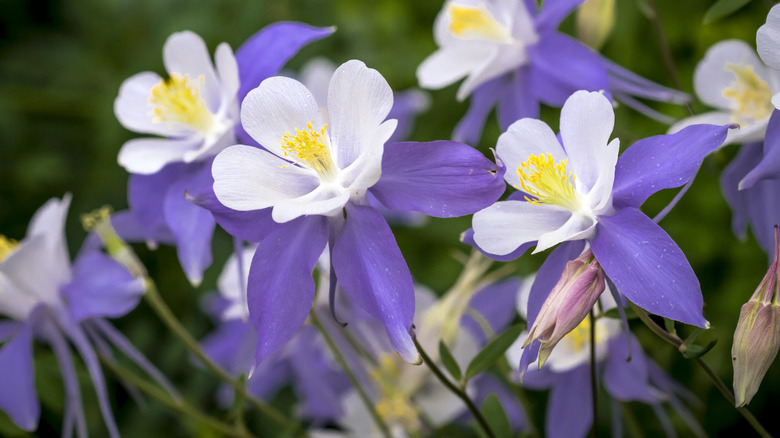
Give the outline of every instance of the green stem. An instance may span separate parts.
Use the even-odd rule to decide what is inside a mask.
[[[245,429],[235,428],[219,420],[214,418],[199,410],[182,399],[174,399],[169,394],[110,359],[100,355],[100,359],[103,365],[124,381],[128,382],[149,396],[178,412],[187,416],[217,431],[229,436],[243,438],[252,438],[255,436]]]
[[[414,343],[418,350],[424,362],[439,380],[454,394],[464,402],[469,410],[475,418],[489,438],[496,438],[495,434],[479,410],[465,392],[459,388],[448,379],[430,358],[420,344],[414,338]]]
[[[649,315],[645,310],[632,303],[630,304],[642,322],[654,333],[666,341],[674,346],[679,350],[684,343],[684,341],[676,335],[668,332],[658,325]],[[703,370],[728,402],[731,406],[735,406],[735,399],[733,394],[723,381],[716,374],[701,358],[695,358],[694,360]],[[748,422],[760,436],[767,438],[772,436],[761,424],[746,407],[736,407],[736,409]]]
[[[596,319],[592,308],[589,315],[590,321],[590,338],[589,342],[590,346],[590,371],[592,406],[593,420],[591,434],[594,438],[597,436],[598,412],[598,395],[597,372],[596,359],[595,336],[595,329]]]
[[[365,391],[340,350],[321,322],[316,314],[316,310],[313,308],[309,314],[309,318],[311,322],[320,333],[331,352],[351,383],[363,403],[382,433],[385,438],[392,438],[392,435],[384,421],[377,412],[373,403]]]
[[[293,425],[292,421],[279,411],[253,396],[248,392],[244,383],[232,377],[210,358],[202,349],[199,343],[192,336],[186,328],[181,324],[161,297],[154,282],[149,277],[145,278],[146,292],[144,296],[146,300],[158,316],[174,335],[179,338],[190,352],[204,364],[206,368],[220,379],[232,387],[242,397],[259,411],[277,423],[285,427]],[[298,423],[294,425],[293,432],[300,436],[307,436]]]

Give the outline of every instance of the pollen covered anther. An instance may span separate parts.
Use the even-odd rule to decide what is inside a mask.
[[[148,102],[152,109],[149,114],[153,117],[153,123],[167,123],[173,125],[185,125],[202,133],[206,133],[210,131],[214,122],[214,116],[208,109],[200,94],[199,83],[203,81],[203,76],[198,77],[197,82],[190,80],[189,75],[183,75],[173,72],[170,77],[162,80],[152,88]]]
[[[289,157],[293,159],[294,163],[301,163],[305,164],[307,168],[311,168],[327,179],[331,179],[335,173],[335,167],[327,146],[327,140],[326,133],[327,123],[319,130],[314,129],[314,121],[307,123],[307,128],[302,130],[296,128],[294,135],[287,131],[281,140],[282,146],[282,151],[285,157]]]
[[[3,235],[0,235],[0,262],[4,261],[18,246],[20,244],[15,240],[7,238]]]
[[[575,175],[566,172],[567,158],[557,163],[550,152],[537,155],[532,155],[518,166],[517,171],[521,187],[515,187],[536,198],[525,197],[527,201],[534,205],[553,204],[574,211],[578,210],[580,206],[579,193],[574,189]]]
[[[482,2],[477,6],[450,4],[449,9],[451,22],[449,28],[450,32],[455,36],[462,39],[482,39],[508,43],[512,42],[512,37],[508,30],[492,16],[490,12],[484,4]]]
[[[774,106],[771,103],[772,94],[768,84],[756,74],[752,65],[743,65],[728,63],[724,69],[733,73],[735,77],[735,81],[722,92],[723,97],[733,100],[736,107],[733,114],[732,121],[737,123],[746,121],[746,119],[761,120],[768,118],[774,110]]]

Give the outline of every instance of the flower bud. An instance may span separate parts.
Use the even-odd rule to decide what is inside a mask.
[[[780,308],[778,304],[778,271],[780,267],[778,256],[780,249],[777,242],[777,225],[775,231],[775,254],[774,259],[768,271],[749,301],[742,306],[738,323],[735,332],[731,351],[734,373],[734,387],[735,403],[738,408],[748,404],[757,391],[763,378],[776,356],[780,347]]]
[[[576,19],[576,23],[577,35],[580,40],[589,46],[597,50],[602,47],[614,28],[616,7],[615,0],[588,0],[580,6],[577,12]]]
[[[568,333],[577,327],[588,314],[605,288],[605,276],[603,270],[593,256],[592,252],[588,250],[576,259],[567,263],[559,280],[552,290],[543,304],[525,342],[524,347],[530,344],[533,340],[538,339],[541,343],[539,354],[539,368],[543,365],[558,342]]]

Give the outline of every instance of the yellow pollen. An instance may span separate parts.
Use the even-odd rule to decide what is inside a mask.
[[[190,80],[189,75],[183,75],[173,72],[170,77],[161,81],[152,88],[148,103],[151,108],[149,115],[153,116],[153,123],[167,123],[174,128],[178,125],[185,125],[204,134],[210,131],[214,122],[214,117],[207,107],[200,94],[199,86],[204,80],[202,75],[198,77],[197,82]]]
[[[18,247],[19,243],[15,240],[6,238],[4,235],[0,235],[0,262],[2,262]]]
[[[566,171],[567,158],[556,164],[552,154],[545,153],[537,155],[532,155],[517,168],[517,174],[519,178],[521,187],[515,187],[536,198],[525,197],[527,201],[534,205],[541,205],[550,204],[565,208],[571,211],[578,211],[581,205],[579,193],[574,189],[575,175]]]
[[[377,384],[380,396],[375,406],[377,413],[385,422],[399,425],[407,431],[412,433],[418,430],[420,426],[418,410],[411,400],[409,394],[401,388],[399,380],[401,376],[398,367],[398,361],[392,354],[383,354],[379,359],[379,365],[370,371],[371,378]]]
[[[483,2],[476,6],[471,6],[450,4],[449,11],[451,19],[449,29],[452,34],[457,37],[463,39],[475,39],[492,40],[505,43],[509,43],[513,41],[510,32],[500,23],[495,19],[487,8]]]
[[[767,119],[775,108],[771,103],[772,94],[767,82],[764,81],[755,73],[752,65],[741,65],[729,63],[724,68],[733,73],[736,80],[727,88],[722,93],[723,97],[733,100],[736,105],[736,108],[732,116],[732,121],[737,123],[748,121],[749,118],[755,121]]]
[[[327,146],[326,133],[327,123],[319,130],[314,130],[313,121],[307,124],[307,128],[302,130],[295,128],[295,135],[291,134],[288,130],[281,140],[282,146],[282,151],[285,157],[290,157],[296,163],[304,163],[307,168],[312,168],[325,178],[330,179],[334,177],[336,168],[333,162]]]

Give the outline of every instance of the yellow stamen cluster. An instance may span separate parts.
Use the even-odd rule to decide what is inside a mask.
[[[449,8],[450,20],[449,30],[454,36],[464,39],[482,39],[491,40],[508,43],[512,41],[511,33],[500,23],[495,19],[484,4],[480,3],[477,7],[473,6],[450,4]]]
[[[590,332],[591,324],[590,317],[586,316],[579,325],[566,335],[562,340],[563,343],[567,344],[568,348],[575,352],[581,352],[586,349],[590,349]],[[606,328],[597,322],[594,333],[595,333],[594,339],[596,343],[605,340],[605,336],[607,336]]]
[[[281,140],[282,146],[282,151],[285,157],[291,157],[295,163],[304,163],[307,168],[312,168],[322,176],[331,179],[335,174],[335,167],[327,146],[326,133],[327,123],[320,130],[316,130],[313,126],[313,122],[309,122],[306,129],[300,130],[296,128],[294,135],[287,131]]]
[[[95,227],[99,225],[105,221],[109,220],[113,209],[109,206],[104,206],[100,208],[89,213],[84,214],[80,217],[81,223],[83,228],[88,232],[92,231]]]
[[[4,261],[18,246],[19,244],[16,240],[6,238],[4,235],[0,235],[0,262]]]
[[[178,125],[186,125],[204,134],[210,131],[214,122],[214,117],[208,109],[200,94],[199,86],[204,80],[202,75],[198,78],[198,82],[191,81],[188,75],[183,75],[173,72],[170,77],[161,81],[152,88],[148,103],[151,108],[150,114],[153,118],[153,122],[170,124],[174,128]]]
[[[749,119],[756,120],[762,120],[769,117],[774,109],[774,107],[771,103],[772,94],[768,84],[755,73],[752,65],[741,65],[728,63],[725,68],[730,71],[735,75],[736,80],[727,88],[722,93],[723,97],[733,100],[736,104],[736,108],[732,117],[732,121],[737,123],[746,121]]]
[[[378,366],[370,371],[371,378],[379,386],[380,397],[375,406],[378,415],[387,423],[400,425],[408,432],[413,433],[418,430],[420,426],[418,409],[411,400],[409,394],[401,389],[399,383],[400,373],[398,367],[397,359],[392,354],[385,354],[380,357]]]
[[[536,205],[553,204],[574,211],[580,210],[580,194],[574,189],[575,175],[566,172],[567,158],[556,164],[553,156],[549,152],[537,155],[532,155],[517,168],[517,173],[522,187],[516,187],[537,199],[526,198],[527,202]]]

